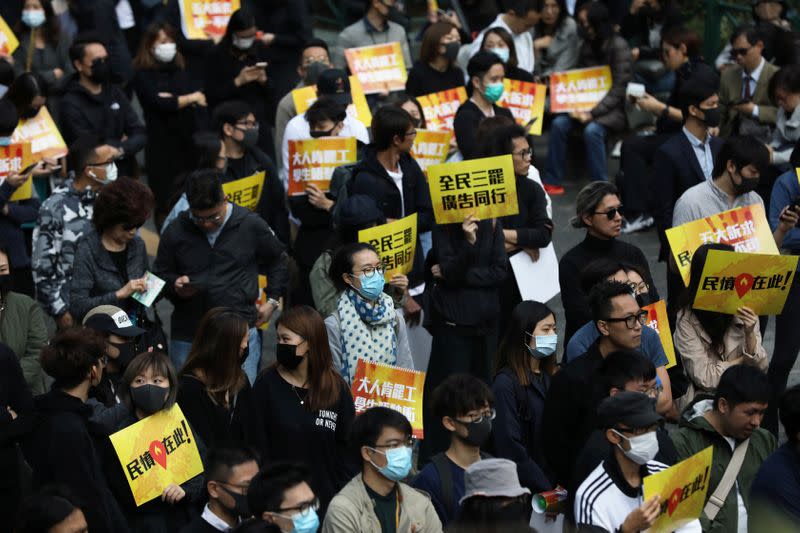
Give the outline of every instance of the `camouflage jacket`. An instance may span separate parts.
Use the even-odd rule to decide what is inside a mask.
[[[74,180],[70,178],[61,186],[55,189],[48,199],[41,206],[36,227],[33,232],[32,267],[37,299],[49,315],[57,317],[69,310],[69,283],[71,279],[77,242],[90,227],[96,193],[88,188],[81,192],[77,191],[74,186]]]

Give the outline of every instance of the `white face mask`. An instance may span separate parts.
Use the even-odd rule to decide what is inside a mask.
[[[652,431],[645,434],[631,437],[623,436],[619,431],[611,429],[620,437],[629,441],[630,449],[625,451],[619,443],[617,445],[627,458],[641,466],[654,459],[658,452],[659,448],[656,432]]]
[[[158,61],[162,63],[168,63],[172,62],[176,55],[177,48],[175,43],[162,43],[155,46],[153,50],[153,54]]]
[[[243,38],[238,37],[234,35],[232,41],[233,46],[240,50],[244,51],[250,49],[253,45],[255,41],[255,37]]]

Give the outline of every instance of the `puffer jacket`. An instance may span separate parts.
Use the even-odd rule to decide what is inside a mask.
[[[613,131],[621,131],[627,126],[625,111],[625,95],[627,84],[633,80],[633,63],[630,49],[626,41],[618,35],[614,34],[603,46],[600,54],[595,55],[590,42],[584,41],[580,49],[578,66],[582,68],[606,65],[610,66],[612,81],[612,87],[599,103],[591,110],[592,120]]]

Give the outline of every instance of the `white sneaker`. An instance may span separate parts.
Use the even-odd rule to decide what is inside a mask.
[[[630,234],[650,228],[654,224],[654,220],[652,216],[645,215],[641,215],[630,221],[626,219],[620,232],[623,234]]]

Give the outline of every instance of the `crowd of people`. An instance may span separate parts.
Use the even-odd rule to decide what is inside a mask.
[[[733,314],[693,308],[710,253],[735,250],[723,241],[703,244],[692,253],[687,285],[672,256],[666,230],[738,207],[763,206],[776,247],[784,254],[800,256],[800,57],[800,41],[783,0],[752,0],[752,22],[732,30],[718,59],[705,57],[679,3],[671,0],[467,0],[430,11],[419,33],[412,33],[409,0],[345,0],[337,8],[349,23],[333,41],[314,37],[310,2],[303,0],[242,0],[220,35],[186,38],[184,3],[176,0],[3,0],[0,14],[20,42],[13,54],[0,55],[0,149],[14,145],[17,126],[49,112],[68,149],[65,157],[43,157],[28,169],[5,168],[0,188],[0,506],[4,530],[22,532],[165,532],[404,533],[532,531],[533,497],[552,490],[565,497],[547,516],[561,515],[564,531],[645,532],[660,517],[667,501],[644,497],[644,479],[712,446],[713,460],[702,514],[676,531],[716,532],[797,531],[800,526],[800,385],[786,386],[800,350],[800,281],[794,275],[783,312],[770,319],[743,305]],[[421,96],[461,87],[468,95],[454,116],[448,162],[511,155],[519,212],[505,217],[437,223],[427,179],[413,151],[416,134],[427,126]],[[185,418],[203,471],[142,504],[130,490],[131,465],[121,464],[110,437],[177,405]],[[613,85],[590,111],[543,114],[545,137],[533,137],[500,102],[506,79],[546,84],[556,72],[608,65]],[[367,94],[371,121],[358,111],[343,50],[395,41],[408,68],[406,91]],[[386,405],[353,401],[360,361],[426,373],[418,420]],[[355,138],[357,161],[336,167],[327,191],[310,182],[301,195],[290,194],[290,142],[330,137]],[[560,257],[557,275],[565,324],[553,303],[524,300],[511,258],[526,253],[534,264],[554,241]],[[408,274],[386,275],[386,258],[358,232],[416,214],[413,265]],[[647,325],[647,306],[665,299],[676,359],[673,366],[659,334]],[[552,209],[574,212],[569,230],[586,234],[569,250],[559,247]],[[225,186],[257,174],[264,179],[253,205],[242,205]],[[623,235],[649,230],[664,270]],[[312,88],[316,98],[303,113],[292,91]],[[619,143],[620,172],[609,177],[610,147]],[[154,305],[143,301],[155,278],[165,283]],[[776,324],[771,354],[763,339],[769,320]],[[32,178],[31,198],[11,197]],[[533,147],[548,153],[538,162]]]

